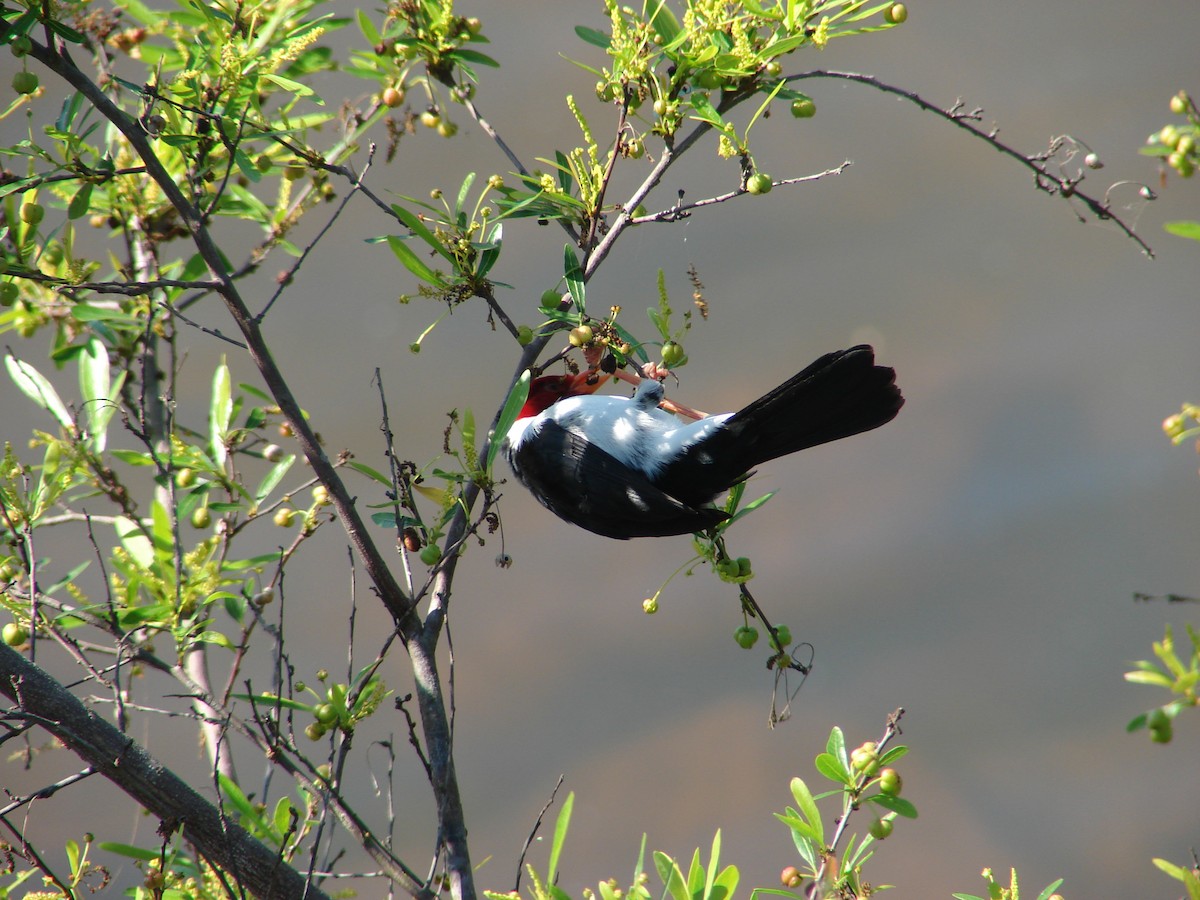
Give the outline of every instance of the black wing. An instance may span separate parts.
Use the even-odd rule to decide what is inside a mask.
[[[626,466],[605,451],[552,421],[546,421],[510,455],[510,462],[516,475],[543,505],[561,518],[599,535],[620,539],[693,533],[714,526],[728,517],[716,508],[687,505],[654,485],[642,474]]]

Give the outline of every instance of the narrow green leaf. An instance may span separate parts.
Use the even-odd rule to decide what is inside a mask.
[[[824,841],[823,825],[819,810],[811,793],[804,781],[798,777],[791,779],[790,788],[799,808],[801,814],[814,830],[817,842],[824,846]]]
[[[239,813],[252,819],[258,819],[258,813],[239,785],[226,775],[218,775],[219,784],[227,800]]]
[[[580,314],[585,313],[585,288],[582,272],[572,244],[568,243],[564,245],[564,272],[568,289],[570,292],[575,305]]]
[[[488,238],[489,247],[480,253],[476,267],[476,276],[483,279],[499,259],[503,240],[503,223],[497,223],[492,230]]]
[[[439,288],[445,287],[445,283],[441,276],[416,255],[412,249],[400,238],[396,236],[388,236],[387,241],[393,252],[403,265],[413,274],[420,279]]]
[[[1160,672],[1136,671],[1125,673],[1124,677],[1127,682],[1170,688],[1172,684],[1172,679]]]
[[[531,373],[526,369],[518,379],[506,399],[495,429],[490,437],[485,468],[485,472],[490,474],[495,460],[505,436],[514,423],[527,398],[531,381]]]
[[[463,62],[489,66],[495,68],[499,68],[500,64],[493,58],[477,51],[461,47],[454,50],[448,55],[453,58]]]
[[[5,363],[10,376],[18,388],[39,406],[51,413],[65,429],[73,429],[74,423],[71,415],[50,382],[33,367],[10,354],[6,354]]]
[[[660,851],[654,851],[653,856],[656,869],[667,890],[674,900],[691,900],[683,879],[682,873],[674,860]]]
[[[715,833],[712,845],[710,858],[705,875],[704,889],[703,896],[706,900],[712,900],[712,894],[718,872],[721,841],[721,832],[719,828]]]
[[[418,216],[399,204],[394,204],[390,207],[397,218],[417,236],[449,262],[453,263],[454,258],[444,246]]]
[[[121,544],[139,568],[148,569],[152,568],[155,561],[153,545],[150,540],[133,520],[123,516],[118,516],[114,522],[114,526]]]
[[[585,42],[603,49],[607,50],[611,43],[610,36],[604,32],[585,26],[575,26],[575,32],[578,37]]]
[[[209,431],[210,455],[218,466],[224,466],[229,453],[226,444],[233,407],[230,372],[223,356],[221,362],[214,371],[209,412]]]
[[[816,829],[798,816],[792,816],[776,813],[775,816],[793,832],[795,836],[811,842],[819,848],[823,848],[822,834]]]
[[[461,213],[465,208],[470,190],[476,177],[476,173],[472,171],[467,173],[461,185],[456,199],[456,203],[455,207],[456,213]]]
[[[231,651],[235,651],[236,647],[228,637],[220,632],[212,631],[206,631],[196,635],[195,639],[199,642],[214,644]]]
[[[822,753],[815,758],[815,767],[820,773],[830,780],[840,784],[851,784],[852,780],[848,771],[835,756],[829,753]]]
[[[313,708],[312,704],[303,703],[271,694],[232,694],[233,698],[266,706],[277,706],[298,711],[308,711]]]
[[[274,490],[295,462],[297,454],[289,454],[275,464],[264,478],[255,491],[255,501],[261,504]]]
[[[291,92],[300,97],[311,97],[315,96],[313,90],[305,84],[282,76],[270,73],[264,73],[262,77],[284,89]]]
[[[1059,878],[1046,887],[1038,896],[1037,900],[1048,900],[1054,894],[1064,881],[1066,879]]]
[[[90,206],[90,202],[93,186],[91,182],[84,182],[73,196],[68,205],[67,215],[70,220],[74,220],[80,218],[88,212]]]
[[[392,485],[391,479],[381,473],[375,469],[360,462],[350,461],[348,466],[358,472],[390,488]]]
[[[864,798],[905,818],[914,819],[918,817],[917,808],[905,798],[879,794]]]
[[[129,858],[147,861],[160,859],[160,853],[158,849],[151,850],[116,842],[100,842],[98,845],[101,850]]]
[[[1172,221],[1163,224],[1164,230],[1173,235],[1194,240],[1200,240],[1200,222],[1194,221]]]
[[[546,883],[551,884],[556,880],[558,863],[563,847],[568,829],[573,808],[574,792],[568,794],[556,821],[555,829],[547,865],[547,872]]]
[[[283,795],[277,803],[272,816],[274,828],[280,838],[288,834],[292,827],[294,806],[289,797]]]
[[[365,12],[361,8],[357,10],[357,22],[364,37],[369,45],[373,46],[381,44],[381,35],[370,20]]]

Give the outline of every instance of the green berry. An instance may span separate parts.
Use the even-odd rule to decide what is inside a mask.
[[[5,644],[11,647],[17,647],[22,645],[28,640],[29,634],[28,629],[24,626],[16,622],[9,622],[3,628],[0,634]]]
[[[274,515],[273,520],[276,525],[280,527],[290,527],[293,523],[295,515],[295,511],[287,508],[280,508]]]
[[[558,291],[552,290],[545,290],[541,296],[540,301],[540,306],[545,310],[556,309],[562,300],[562,296]]]
[[[738,575],[741,577],[746,577],[750,575],[752,571],[751,564],[751,560],[747,557],[738,557],[736,561],[738,568]]]
[[[28,34],[21,34],[12,40],[11,49],[14,56],[20,58],[25,56],[32,50],[32,41]]]
[[[758,171],[748,179],[746,187],[748,192],[755,195],[759,195],[769,193],[773,187],[773,182],[770,175]]]
[[[1188,94],[1184,91],[1180,91],[1171,98],[1169,104],[1170,111],[1175,114],[1180,115],[1187,113],[1189,105],[1189,99]],[[16,51],[14,41],[14,54]]]
[[[889,767],[881,770],[878,777],[879,781],[878,787],[881,793],[890,796],[898,796],[902,788],[902,780],[898,772],[894,769]]]
[[[516,338],[519,345],[524,346],[528,345],[533,339],[533,331],[531,327],[527,325],[518,326]]]
[[[757,629],[752,626],[744,625],[735,630],[735,641],[744,649],[751,649],[757,641],[759,635]]]
[[[643,600],[643,610],[646,614],[651,615],[655,614],[658,611],[659,605],[657,597],[650,597]]]
[[[878,765],[878,757],[876,743],[869,740],[856,748],[850,755],[851,768],[856,772],[861,773],[873,774]]]
[[[777,625],[775,629],[775,634],[772,638],[772,643],[776,649],[781,651],[792,643],[792,638],[789,627],[785,625]]]
[[[441,549],[435,544],[431,543],[422,548],[419,555],[422,562],[428,566],[434,566],[441,560]]]
[[[38,89],[39,81],[38,76],[34,73],[26,70],[22,70],[14,74],[11,84],[14,91],[19,94],[26,95],[31,94]]]
[[[458,132],[458,126],[454,123],[447,120],[443,120],[437,124],[437,130],[440,136],[447,138],[453,137]]]
[[[815,102],[811,98],[803,97],[793,101],[791,105],[791,112],[793,117],[802,119],[814,117],[816,110]]]
[[[0,284],[0,307],[12,307],[15,303],[19,295],[19,288],[15,282],[8,281]]]
[[[901,24],[907,20],[908,14],[905,4],[901,3],[895,3],[885,11],[884,16],[885,21],[891,24]]]
[[[720,88],[724,81],[718,73],[712,69],[706,69],[699,73],[696,78],[696,85],[702,89],[707,90],[714,90]]]
[[[872,823],[869,829],[870,835],[877,840],[885,840],[892,832],[894,827],[893,822],[889,819],[878,819]]]
[[[339,717],[336,709],[332,704],[326,703],[317,706],[314,711],[314,715],[318,723],[327,726],[334,722]]]
[[[41,222],[44,217],[45,210],[43,206],[35,202],[25,202],[20,208],[20,217],[23,222],[30,225],[35,226]]]
[[[594,337],[593,329],[587,325],[580,325],[570,331],[568,338],[569,342],[573,347],[580,348],[591,343]]]
[[[192,526],[198,529],[208,528],[211,523],[211,514],[207,506],[202,506],[197,508],[192,512],[191,521]]]
[[[663,364],[669,368],[679,365],[684,360],[685,356],[684,350],[678,342],[672,341],[666,341],[662,347],[662,358]]]
[[[327,729],[317,722],[312,722],[307,725],[304,731],[305,735],[311,740],[316,741],[321,739],[326,733]]]

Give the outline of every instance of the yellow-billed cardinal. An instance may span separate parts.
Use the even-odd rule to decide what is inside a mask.
[[[904,401],[891,368],[875,365],[873,348],[863,345],[823,356],[790,379],[739,411],[684,422],[658,408],[665,391],[656,379],[643,379],[631,398],[592,394],[604,379],[594,372],[534,378],[524,407],[503,440],[502,449],[517,477],[550,512],[596,534],[619,539],[698,532],[719,524],[728,514],[710,505],[715,497],[746,477],[758,464],[814,446],[877,428],[894,418]]]

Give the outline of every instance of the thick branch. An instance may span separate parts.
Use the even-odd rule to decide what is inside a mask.
[[[256,896],[274,898],[327,898],[326,894],[306,883],[306,878],[282,861],[274,850],[257,841],[235,823],[225,820],[215,807],[123,733],[92,712],[50,676],[9,647],[0,645],[0,691],[15,703],[23,716],[32,719],[159,819],[164,833],[181,829],[184,838],[214,865],[238,879],[238,883]]]

